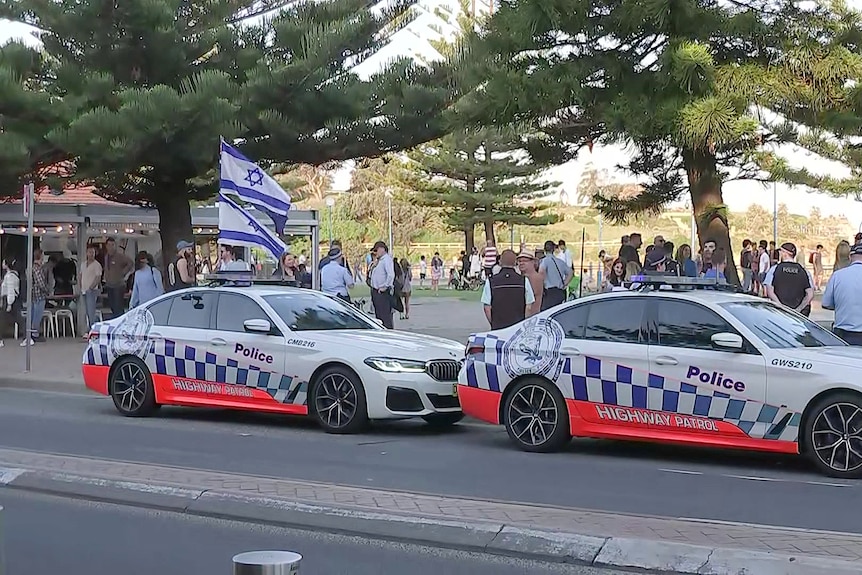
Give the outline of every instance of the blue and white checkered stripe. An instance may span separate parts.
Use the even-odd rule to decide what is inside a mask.
[[[590,357],[579,359],[566,358],[562,373],[557,383],[564,396],[575,400],[704,417],[731,423],[753,438],[793,441],[797,439],[801,415],[783,406],[777,406],[735,397],[705,385],[695,385]]]
[[[471,336],[469,345],[484,348],[482,355],[472,355],[467,358],[465,365],[468,385],[497,392],[502,391],[509,379],[502,365],[502,359],[504,340],[492,335],[484,336]]]
[[[146,363],[153,373],[217,383],[243,385],[265,391],[277,401],[283,403],[304,405],[306,401],[307,386],[305,382],[290,376],[262,370],[255,366],[242,366],[234,359],[226,358],[166,339],[153,342]]]
[[[732,396],[705,385],[695,385],[591,357],[576,358],[565,358],[560,376],[555,382],[565,398],[601,404],[643,409],[709,418],[734,424],[751,437],[796,442],[802,415],[784,406],[776,406]],[[472,343],[478,346],[486,344],[485,354],[469,357],[465,367],[468,386],[499,392],[506,388],[509,380],[500,362],[501,340],[491,336],[475,337]]]
[[[220,356],[169,340],[159,340],[151,343],[145,362],[152,374],[192,379],[207,382],[242,385],[265,391],[278,402],[288,404],[305,405],[307,401],[307,382],[287,375],[262,370],[255,366],[241,366],[236,360]],[[84,354],[84,364],[108,366],[114,361],[110,349],[110,334],[107,328],[100,332],[98,341],[91,341]]]

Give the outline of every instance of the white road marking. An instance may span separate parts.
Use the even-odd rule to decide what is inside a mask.
[[[792,482],[784,479],[775,478],[752,476],[738,475],[726,474],[721,475],[725,477],[737,479],[754,481],[767,482]]]
[[[851,484],[841,483],[825,482],[817,481],[803,481],[803,483],[811,485],[825,486],[832,487],[842,487],[846,488],[853,487],[855,486]]]
[[[702,472],[686,470],[668,469],[660,468],[659,471],[669,473],[688,475],[704,475]]]
[[[0,468],[0,485],[7,485],[27,471],[23,469],[11,468]]]

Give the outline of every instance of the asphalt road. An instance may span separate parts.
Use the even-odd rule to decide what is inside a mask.
[[[862,482],[843,482],[818,475],[802,460],[789,457],[577,439],[564,454],[526,454],[511,447],[503,429],[471,423],[447,433],[434,433],[420,423],[404,422],[382,425],[361,436],[333,436],[322,433],[306,420],[225,411],[164,408],[156,418],[128,419],[117,415],[110,400],[92,395],[80,395],[0,389],[0,447],[22,449],[373,487],[671,517],[708,519],[861,533],[857,507],[862,495]]]
[[[230,573],[234,554],[255,550],[291,550],[303,554],[300,575],[436,575],[442,573],[449,575],[610,575],[613,571],[536,562],[412,546],[200,518],[112,505],[0,491],[0,505],[4,506],[3,519],[7,572],[17,575],[85,575],[121,573],[125,575],[213,575]]]

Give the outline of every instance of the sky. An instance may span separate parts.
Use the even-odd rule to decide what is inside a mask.
[[[824,215],[845,215],[853,226],[862,229],[862,203],[851,199],[838,199],[781,184],[774,185],[753,181],[731,181],[723,186],[724,199],[731,211],[744,211],[754,202],[771,212],[773,205],[773,189],[777,191],[778,203],[786,205],[791,213],[807,215],[812,206],[816,205]],[[418,18],[397,34],[391,43],[373,58],[363,63],[358,71],[362,77],[372,73],[390,59],[405,55],[422,59],[434,59],[436,52],[427,41],[432,38],[440,38],[440,34],[433,28],[439,27],[450,33],[445,22],[436,17],[432,12],[434,6],[444,6],[450,10],[458,10],[458,2],[454,0],[425,0],[419,4],[425,8]],[[569,198],[577,197],[575,191],[584,171],[591,164],[600,170],[606,170],[611,181],[618,183],[634,182],[634,177],[617,167],[627,162],[629,155],[622,146],[595,146],[591,155],[585,148],[576,160],[550,169],[547,173],[548,179],[563,183],[557,193],[565,190]],[[792,147],[782,147],[777,151],[794,166],[806,166],[811,172],[839,176],[848,173],[847,168],[800,149]],[[36,46],[40,43],[33,35],[33,29],[23,24],[0,20],[0,45],[13,38],[21,39],[27,43]],[[344,168],[334,174],[334,190],[344,190],[349,186],[351,163],[347,163]],[[849,0],[847,4],[862,10],[862,0]]]

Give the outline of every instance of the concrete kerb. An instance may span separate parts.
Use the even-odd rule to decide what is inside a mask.
[[[861,569],[855,563],[825,558],[801,557],[735,549],[716,548],[655,540],[597,536],[533,529],[491,521],[457,522],[419,515],[371,512],[353,508],[306,504],[277,498],[247,496],[223,490],[195,489],[22,469],[0,469],[0,483],[4,488],[169,511],[189,515],[340,534],[444,548],[547,561],[609,568],[696,575],[811,575],[858,575]]]

